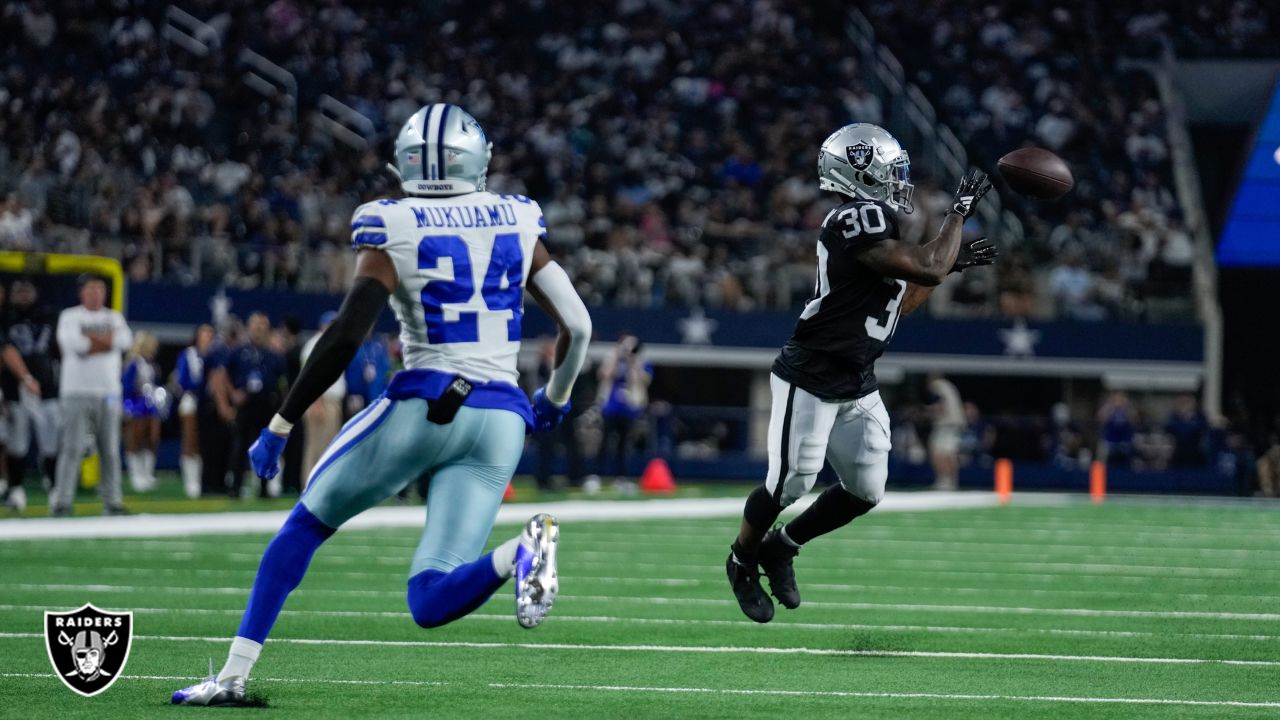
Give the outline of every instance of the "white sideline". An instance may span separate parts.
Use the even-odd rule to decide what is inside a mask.
[[[1055,654],[924,651],[858,650],[798,647],[753,646],[607,644],[573,643],[528,643],[461,641],[403,641],[347,639],[294,638],[271,638],[272,644],[287,644],[333,646],[362,646],[412,648],[416,647],[503,650],[509,649],[714,654],[799,655],[853,657],[1046,661],[1145,664],[1213,665],[1280,667],[1280,661],[1207,658],[1182,658]],[[174,642],[191,642],[228,643],[227,637],[155,635],[135,635],[134,639]],[[0,638],[44,638],[41,633],[0,632]]]
[[[1205,700],[1162,698],[1130,698],[1078,696],[1033,696],[978,694],[868,692],[715,688],[693,687],[662,687],[601,685],[487,683],[481,686],[496,689],[572,690],[594,692],[634,692],[782,696],[850,698],[911,699],[975,701],[1015,701],[1081,703],[1144,704],[1187,706],[1220,706],[1254,708],[1280,708],[1280,702],[1261,701]],[[348,679],[257,677],[256,682],[382,686],[387,685],[429,687],[464,686],[461,682],[414,680],[370,680]],[[122,679],[133,680],[187,682],[199,679],[194,677],[154,675],[125,675]],[[46,679],[51,676],[47,673],[0,672],[0,678],[35,679]]]
[[[277,511],[139,515],[119,517],[47,518],[17,519],[0,522],[0,540],[63,539],[99,537],[159,537],[212,534],[269,533],[279,529],[290,511]],[[562,521],[681,519],[736,516],[742,512],[744,498],[690,498],[618,501],[603,500],[505,504],[498,513],[497,524],[517,524],[540,512],[552,513]],[[904,512],[989,507],[997,505],[994,495],[983,492],[920,492],[890,494],[878,507],[877,512],[894,511]],[[420,506],[383,506],[366,511],[342,526],[350,529],[367,528],[422,527],[425,510]],[[1079,498],[1068,494],[1035,494],[1018,498],[1019,504],[1036,505],[1066,504]],[[808,506],[816,496],[810,495],[791,506],[790,511],[797,512]]]
[[[1280,635],[1227,633],[1162,633],[1147,631],[1063,628],[962,626],[893,624],[791,622],[783,621],[760,625],[749,620],[632,617],[627,616],[555,614],[555,623],[567,622],[595,624],[626,624],[672,626],[720,626],[755,630],[762,627],[768,630],[857,630],[961,634],[1014,633],[1092,637],[1175,637],[1214,640],[1238,640],[1272,642],[1280,639]],[[409,617],[406,611],[308,610],[284,609],[283,614],[330,617],[394,619],[407,622]],[[130,607],[133,613],[180,615],[212,615],[241,616],[244,610],[238,608],[178,608]],[[475,620],[511,623],[511,613],[475,612],[466,617]],[[0,604],[0,611],[43,611],[49,609],[48,605]]]

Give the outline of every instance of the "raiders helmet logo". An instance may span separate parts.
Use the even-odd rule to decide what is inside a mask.
[[[115,613],[100,610],[89,603],[76,610],[68,612],[45,612],[45,636],[47,652],[56,674],[74,692],[87,697],[93,696],[105,691],[118,679],[128,659],[132,632],[132,612]]]
[[[865,142],[861,142],[846,147],[846,155],[851,167],[857,170],[864,170],[869,167],[872,161],[874,151],[872,146]]]

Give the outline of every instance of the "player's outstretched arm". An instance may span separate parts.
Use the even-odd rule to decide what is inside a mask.
[[[915,246],[896,240],[885,240],[866,246],[858,256],[862,262],[883,275],[907,281],[923,287],[938,286],[953,269],[960,253],[963,224],[972,215],[981,199],[992,187],[985,173],[975,170],[963,178],[957,191],[952,209],[948,212],[936,237],[923,245]]]
[[[278,473],[278,459],[293,426],[303,414],[344,372],[381,313],[398,281],[394,265],[386,252],[362,248],[358,256],[354,283],[343,302],[336,318],[320,337],[277,413],[249,451],[255,471],[263,479],[270,479]]]
[[[585,362],[592,329],[590,316],[567,274],[550,256],[542,242],[538,241],[535,246],[530,271],[530,281],[527,287],[534,299],[555,321],[559,329],[556,347],[555,366],[546,387],[537,391],[534,398],[534,411],[538,430],[549,430],[558,425],[570,408],[569,401],[574,383]]]

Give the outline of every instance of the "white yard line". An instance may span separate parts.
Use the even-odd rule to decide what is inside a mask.
[[[263,512],[235,512],[44,519],[19,519],[0,522],[0,540],[106,537],[155,537],[218,534],[270,533],[279,529],[289,510]],[[589,521],[734,517],[742,512],[743,498],[690,498],[624,501],[568,501],[503,505],[496,520],[498,524],[518,523],[539,512],[549,512],[563,521]],[[997,503],[994,495],[987,493],[898,493],[888,496],[876,512],[910,512],[932,510],[994,507]],[[388,506],[371,509],[348,522],[343,528],[365,528],[422,527],[425,511],[419,506]],[[1023,505],[1062,505],[1078,501],[1078,496],[1063,494],[1034,494],[1020,500]],[[798,513],[814,500],[811,494],[788,509]]]
[[[479,642],[465,641],[399,641],[356,639],[272,638],[271,643],[326,646],[370,646],[374,647],[506,650],[510,649],[588,651],[619,653],[644,652],[667,653],[780,655],[937,659],[1012,660],[1055,662],[1084,662],[1142,664],[1212,665],[1280,667],[1280,661],[1206,658],[1136,657],[1126,656],[925,651],[855,650],[804,647],[626,644]],[[228,643],[228,637],[175,636],[171,635],[135,635],[133,639],[154,641]],[[0,638],[44,638],[40,633],[0,632]]]
[[[1280,640],[1280,635],[1197,633],[1058,628],[920,625],[899,624],[825,623],[779,621],[762,626],[749,620],[670,618],[645,618],[611,615],[575,615],[553,614],[554,623],[625,624],[663,626],[702,626],[733,627],[755,631],[759,628],[778,630],[809,630],[814,631],[853,630],[961,634],[1033,634],[1090,637],[1136,638],[1171,637],[1211,640],[1252,641],[1269,642]],[[284,609],[283,614],[322,617],[409,620],[409,614],[406,610],[392,611],[313,610]],[[130,607],[131,611],[138,614],[240,616],[244,610],[239,608],[176,608]],[[514,617],[509,613],[476,612],[466,617],[477,620],[510,623]],[[49,605],[26,605],[0,604],[0,611],[44,612]]]
[[[1280,702],[1223,700],[1200,700],[1165,698],[1126,698],[1079,696],[1037,696],[965,694],[787,690],[686,687],[662,687],[606,685],[488,683],[477,686],[500,690],[568,690],[590,692],[684,693],[738,696],[828,697],[833,698],[912,699],[970,701],[1012,701],[1060,703],[1147,704],[1193,706],[1215,706],[1253,708],[1279,708]],[[413,686],[426,687],[465,686],[457,682],[421,680],[366,680],[354,679],[254,677],[255,682],[278,683],[353,685],[364,686]],[[123,680],[187,682],[199,679],[191,676],[145,675],[123,675]],[[47,679],[53,677],[47,673],[0,672],[0,678],[27,679]]]
[[[1050,703],[1149,704],[1162,705],[1215,706],[1258,708],[1280,708],[1280,702],[1257,702],[1226,700],[1190,700],[1163,698],[1130,698],[1075,696],[1042,696],[936,693],[916,693],[742,689],[686,687],[610,686],[555,684],[489,683],[490,687],[501,689],[523,689],[568,690],[602,692],[675,693],[760,696],[854,698],[879,699],[922,699],[927,700],[1039,702]]]
[[[889,603],[817,601],[805,601],[804,606],[813,608],[888,611],[1065,616],[1174,619],[1200,619],[1273,622],[1280,619],[1280,613],[1139,610],[1128,609],[1055,608],[953,604]],[[173,593],[186,595],[203,593],[245,595],[249,589],[240,587],[144,586],[96,584],[48,584],[4,583],[0,588],[12,588],[21,590],[98,592],[107,593]],[[560,598],[583,602],[597,602],[613,604],[697,605],[732,606],[734,601],[724,598],[605,595],[562,593]],[[318,594],[343,595],[355,597],[403,597],[403,591],[353,590],[306,588],[300,592]]]
[[[1026,542],[1008,544],[866,539],[853,540],[836,537],[821,540],[817,552],[839,557],[843,549],[867,555],[891,554],[890,560],[859,560],[859,564],[891,562],[973,564],[975,556],[982,563],[1002,565],[1017,564],[1044,566],[1083,564],[1063,559],[1089,558],[1094,566],[1174,569],[1204,571],[1205,565],[1182,565],[1193,558],[1232,566],[1228,569],[1275,571],[1276,563],[1269,554],[1280,555],[1280,549],[1265,550],[1199,549],[1071,545],[1053,545],[1028,551]],[[176,539],[154,540],[118,539],[95,548],[95,555],[175,559],[260,557],[267,540],[249,541],[220,540],[216,542]],[[661,534],[633,533],[630,540],[602,540],[593,534],[583,537],[576,534],[571,538],[596,550],[577,550],[571,545],[565,549],[578,557],[640,557],[669,558],[673,553],[687,558],[690,550],[699,548],[719,556],[723,538],[712,536],[674,538]],[[319,557],[341,563],[396,562],[412,553],[416,544],[374,545],[337,542],[325,545]],[[0,546],[0,559],[66,554],[58,547]],[[903,551],[883,547],[905,545],[910,547],[939,546]],[[679,552],[661,551],[656,548],[675,548]],[[1023,551],[1005,551],[1001,547],[1019,548]],[[1125,560],[1141,560],[1141,564],[1130,564]],[[1257,560],[1252,564],[1241,564],[1241,560]],[[1175,561],[1170,565],[1159,561],[1166,559]],[[971,551],[956,546],[973,546]],[[1146,552],[1154,556],[1134,556]]]
[[[855,570],[860,572],[894,570],[907,570],[917,573],[936,571],[951,573],[984,573],[1075,576],[1082,575],[1208,579],[1280,574],[1280,567],[1209,567],[1180,565],[1004,560],[945,560],[894,556],[890,558],[826,558],[822,570]],[[150,551],[145,553],[124,549],[105,547],[95,548],[94,557],[102,559],[136,558],[152,562],[159,560],[188,562],[216,555],[217,559],[256,565],[262,556],[262,552],[229,552],[222,545],[211,545],[207,552],[173,551]],[[316,562],[320,565],[373,565],[404,568],[413,550],[395,551],[391,557],[364,555],[346,555],[325,549],[318,553]],[[702,571],[718,563],[671,563],[672,556],[688,560],[688,551],[679,554],[646,552],[627,553],[628,561],[640,560],[636,567],[654,566],[676,570]],[[617,565],[619,553],[561,547],[565,561],[580,565]]]
[[[976,585],[929,584],[901,585],[804,582],[805,591],[853,593],[901,592],[914,594],[935,592],[988,597],[993,593],[1016,594],[1029,594],[1046,597],[1067,596],[1126,598],[1132,597],[1151,598],[1151,592],[1064,588],[1017,588]],[[196,575],[240,579],[252,582],[254,566],[246,565],[243,569],[215,568],[125,568],[118,566],[89,564],[77,565],[61,564],[43,573],[63,573],[82,579],[91,571],[97,578],[101,575],[122,575],[164,578],[166,583],[177,575]],[[614,575],[586,575],[572,573],[572,584],[638,585],[642,587],[722,587],[724,580],[717,578],[683,578],[661,578],[644,575],[640,577],[618,577]],[[1190,602],[1220,602],[1226,600],[1275,603],[1277,597],[1271,594],[1212,593],[1161,593],[1161,597]],[[401,579],[401,574],[382,571],[371,573],[349,570],[332,570],[313,567],[307,570],[307,578],[367,580],[384,580]],[[817,575],[822,569],[806,569],[806,575]],[[309,583],[305,592],[311,592],[315,585]]]
[[[864,593],[889,592],[922,593],[941,592],[989,597],[992,593],[1029,594],[1036,596],[1070,596],[1126,598],[1130,597],[1151,598],[1150,591],[1118,591],[1114,589],[1036,588],[990,587],[986,585],[921,584],[907,585],[837,583],[817,583],[805,581],[805,591]],[[215,568],[124,568],[107,565],[68,565],[62,564],[45,571],[60,571],[81,579],[89,570],[98,575],[108,574],[165,578],[166,583],[177,575],[197,575],[235,578],[252,582],[254,566],[246,565],[243,569]],[[703,577],[695,578],[660,578],[647,575],[620,577],[616,575],[586,575],[572,573],[572,583],[578,585],[597,583],[602,584],[671,587],[723,587],[724,579]],[[1275,603],[1275,594],[1202,593],[1161,593],[1161,597],[1193,602],[1220,602],[1226,600]],[[363,573],[351,570],[332,570],[313,567],[307,570],[307,578],[343,578],[357,580],[380,580],[401,579],[401,575],[383,570],[376,573]],[[818,575],[823,568],[807,569],[805,575]],[[306,593],[316,585],[308,584]]]

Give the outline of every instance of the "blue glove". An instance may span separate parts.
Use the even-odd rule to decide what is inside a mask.
[[[559,426],[572,407],[571,402],[567,400],[562,406],[558,406],[548,399],[544,388],[537,389],[533,398],[533,411],[535,422],[534,431],[539,432],[546,432]]]
[[[269,480],[275,477],[280,471],[278,461],[288,440],[288,436],[281,436],[264,428],[261,432],[257,441],[252,444],[248,451],[249,457],[254,471],[262,479]]]

